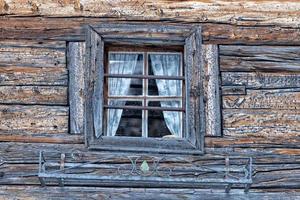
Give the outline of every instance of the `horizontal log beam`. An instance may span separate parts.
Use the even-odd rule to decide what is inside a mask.
[[[68,114],[69,108],[62,106],[40,106],[32,105],[34,106],[12,105],[0,105],[0,117],[1,121],[0,126],[1,134],[14,134],[14,136],[20,134],[31,134],[64,133],[68,133]]]
[[[50,105],[66,105],[68,104],[67,99],[68,98],[67,91],[67,87],[63,86],[0,86],[0,103],[3,104],[27,104]]]
[[[165,1],[161,0],[154,2],[149,0],[143,1],[139,0],[133,2],[129,1],[121,2],[117,1],[113,2],[106,0],[101,1],[101,3],[93,1],[81,1],[45,2],[40,0],[30,3],[20,1],[12,1],[2,0],[0,6],[0,11],[2,15],[7,17],[14,16],[36,16],[59,17],[75,17],[79,16],[94,17],[133,20],[150,20],[196,22],[210,22],[227,23],[241,25],[283,25],[293,27],[298,27],[300,19],[299,15],[300,3],[294,0],[274,1],[262,1],[252,0],[246,2],[242,0],[231,2],[219,0],[213,2],[201,0],[195,1]]]
[[[20,18],[2,18],[0,21],[0,26],[1,30],[0,39],[23,39],[46,40],[78,41],[85,41],[85,33],[86,25],[98,25],[104,23],[128,23],[128,21],[119,19],[117,20],[112,19],[86,18],[81,17],[75,18],[48,18],[26,17]],[[212,23],[203,23],[202,26],[203,42],[207,44],[236,44],[281,45],[300,45],[300,28],[279,27],[255,26],[256,25],[239,26],[226,24]],[[173,21],[171,19],[170,22],[163,22],[159,21],[155,22],[147,22],[147,24],[155,23],[164,24],[168,24]]]
[[[278,189],[268,190],[258,190],[260,189],[251,190],[250,193],[246,194],[240,189],[232,189],[228,195],[223,189],[217,189],[213,190],[207,189],[158,189],[150,188],[146,189],[142,188],[120,188],[98,187],[67,187],[63,188],[57,187],[47,187],[47,189],[35,186],[1,186],[0,188],[2,197],[5,199],[19,198],[20,199],[29,199],[36,200],[49,198],[49,194],[51,194],[51,198],[56,199],[70,199],[70,196],[75,199],[85,199],[89,198],[102,199],[108,199],[112,197],[117,200],[126,199],[151,199],[154,197],[160,199],[175,199],[173,200],[189,199],[194,200],[199,199],[199,196],[205,196],[205,199],[209,200],[216,199],[228,199],[236,200],[243,199],[247,200],[264,199],[272,199],[276,200],[283,199],[295,199],[300,198],[300,191],[295,189],[293,190]]]

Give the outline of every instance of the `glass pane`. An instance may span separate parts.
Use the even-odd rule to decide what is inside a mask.
[[[174,111],[149,110],[148,113],[148,137],[156,137],[160,138],[162,137],[175,138],[182,137],[182,112]],[[155,101],[147,103],[149,106],[158,107],[169,107],[180,108],[181,106],[181,102],[179,101]]]
[[[127,53],[110,53],[109,56],[109,66],[108,73],[111,74],[115,74],[138,75],[142,75],[143,73],[143,55],[141,54]],[[137,95],[142,95],[142,80],[140,79],[122,78],[108,78],[108,92],[109,96],[116,96]]]
[[[108,94],[110,97],[117,96],[123,96],[136,95],[134,96],[142,95],[143,93],[143,83],[142,79],[138,79],[122,78],[108,78],[109,85],[108,88]],[[129,88],[128,87],[128,82],[130,83]]]
[[[124,109],[107,109],[107,135],[110,136],[120,136],[137,137],[141,137],[142,135],[142,110]],[[110,100],[108,105],[117,106],[142,106],[142,102],[132,101],[131,101]]]
[[[167,76],[182,76],[181,58],[180,54],[149,54],[148,59],[149,65],[148,70],[148,74],[150,75]],[[153,80],[149,80],[148,93],[149,95],[170,96],[181,96],[182,94],[182,85],[183,85],[181,80],[175,80],[151,79]]]

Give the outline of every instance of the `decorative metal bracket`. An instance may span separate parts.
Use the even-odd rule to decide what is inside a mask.
[[[214,159],[204,159],[200,158],[192,161],[174,156],[170,156],[166,157],[162,156],[142,155],[109,155],[103,154],[74,152],[70,153],[50,152],[45,152],[41,151],[39,157],[39,169],[38,176],[42,186],[51,185],[58,185],[62,187],[65,185],[85,185],[128,186],[161,187],[211,187],[225,185],[225,192],[229,192],[233,185],[241,186],[242,184],[245,188],[245,192],[248,192],[252,183],[252,158],[238,157],[225,157]]]

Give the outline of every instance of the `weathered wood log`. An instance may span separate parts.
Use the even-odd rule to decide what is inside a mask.
[[[222,85],[227,86],[244,86],[248,89],[259,89],[280,88],[295,88],[299,87],[300,83],[300,73],[285,73],[281,72],[279,73],[257,72],[223,72],[221,73],[222,81]]]
[[[67,87],[61,86],[0,86],[0,103],[5,104],[36,104],[41,105],[39,104],[48,105],[66,105],[68,104],[67,99]]]
[[[258,109],[223,109],[223,135],[234,136],[242,136],[240,135],[249,136],[266,136],[264,137],[285,135],[286,136],[299,135],[300,131],[300,117],[300,110],[280,110]]]
[[[300,109],[300,89],[298,88],[296,89],[286,89],[264,90],[248,90],[246,95],[223,96],[223,108],[236,108],[251,109],[275,109],[279,110],[282,109],[291,110]]]
[[[84,70],[85,60],[85,43],[74,42],[70,42],[68,45],[68,51],[67,56],[68,60],[69,78],[69,91],[70,113],[70,133],[78,134],[83,133],[84,106],[85,100],[84,90],[85,90]]]
[[[22,19],[18,18],[5,18],[1,19],[0,24],[1,30],[0,39],[20,39],[49,40],[85,41],[85,31],[86,25],[98,25],[104,23],[116,22],[112,20],[109,21],[97,18],[65,18],[62,20],[58,20],[54,18],[43,18],[43,19],[28,17],[29,18],[23,17]],[[209,23],[204,23],[202,26],[203,42],[211,44],[252,44],[263,45],[261,44],[270,45],[300,45],[300,30],[296,28],[256,26],[235,26],[227,24]],[[118,22],[128,24],[127,20]],[[164,25],[169,22],[167,21],[163,23],[157,22]],[[156,22],[147,22],[147,24],[156,23]]]
[[[39,67],[65,67],[66,62],[65,57],[65,47],[62,49],[61,44],[57,48],[49,47],[41,48],[33,45],[37,44],[28,44],[28,47],[26,42],[19,41],[20,45],[11,44],[9,47],[6,43],[0,45],[0,67],[11,66],[16,66]],[[41,45],[42,46],[43,42]]]
[[[300,47],[282,46],[230,46],[226,46],[220,45],[220,65],[221,71],[283,71],[300,71]]]
[[[15,198],[22,199],[30,199],[34,200],[45,199],[75,199],[81,200],[90,199],[97,199],[101,200],[113,198],[117,200],[128,199],[153,199],[153,197],[164,200],[169,199],[179,200],[186,199],[196,200],[200,197],[207,200],[220,199],[227,199],[238,200],[242,199],[247,200],[268,199],[281,200],[292,200],[300,198],[300,191],[296,189],[292,190],[280,189],[267,190],[255,189],[251,189],[249,193],[245,194],[242,189],[234,189],[228,194],[224,192],[224,189],[217,189],[213,190],[209,189],[166,189],[150,188],[146,189],[142,188],[122,188],[100,187],[51,187],[43,188],[35,186],[1,186],[0,189],[2,199],[11,199]]]
[[[2,1],[0,9],[1,14],[5,16],[40,16],[63,17],[75,17],[79,16],[94,17],[110,18],[130,20],[162,20],[196,22],[209,22],[228,23],[242,25],[275,25],[280,24],[293,27],[298,27],[299,23],[299,12],[300,6],[299,2],[293,0],[273,1],[272,2],[251,0],[246,2],[241,0],[229,3],[223,0],[219,0],[215,2],[205,1],[164,1],[162,0],[154,2],[150,1],[140,1],[113,2],[106,0],[99,2],[93,1],[75,2],[71,1],[57,2],[44,2],[40,0],[35,2],[29,3],[21,1]]]
[[[69,110],[68,107],[58,106],[30,106],[12,105],[0,105],[0,118],[1,120],[0,125],[0,129],[1,133],[18,134],[25,134],[23,133],[32,134],[55,133],[68,133],[68,114]]]
[[[44,134],[46,133],[40,134],[31,134],[25,133],[21,132],[23,133],[15,133],[17,134],[9,133],[0,133],[0,141],[3,142],[18,142],[27,143],[27,145],[30,143],[45,143],[54,144],[52,143],[59,144],[65,144],[63,145],[70,144],[83,144],[85,139],[81,136],[77,136],[66,133],[67,134],[58,133],[54,132],[56,133]]]
[[[68,73],[66,68],[64,67],[55,68],[49,67],[44,68],[42,67],[37,67],[15,66],[8,66],[6,67],[0,67],[0,86],[17,85],[53,85],[53,86],[57,85],[61,85],[66,86],[68,82]]]

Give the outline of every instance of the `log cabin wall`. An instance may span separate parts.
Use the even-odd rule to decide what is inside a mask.
[[[159,193],[160,199],[180,199],[185,198],[196,199],[203,194],[209,199],[229,198],[234,199],[300,199],[300,34],[300,3],[292,0],[276,1],[173,1],[108,1],[12,1],[0,0],[0,78],[0,158],[3,162],[1,166],[0,199],[25,198],[41,199],[46,198],[62,198],[86,199],[88,195],[94,199],[125,198],[148,199]],[[80,187],[76,185],[62,188],[50,185],[47,189],[41,188],[37,175],[39,150],[57,150],[70,152],[75,149],[86,152],[83,134],[70,134],[70,106],[68,94],[68,86],[70,78],[68,67],[67,50],[69,42],[84,42],[86,25],[115,22],[126,23],[133,22],[171,24],[202,24],[203,43],[209,45],[218,45],[218,59],[220,71],[220,81],[222,116],[222,137],[205,136],[205,155],[200,159],[209,160],[226,155],[236,155],[253,156],[253,184],[248,194],[244,194],[238,186],[228,194],[219,189],[185,188],[146,188]],[[193,161],[200,158],[190,156],[189,160]],[[110,154],[103,152],[103,157]]]

